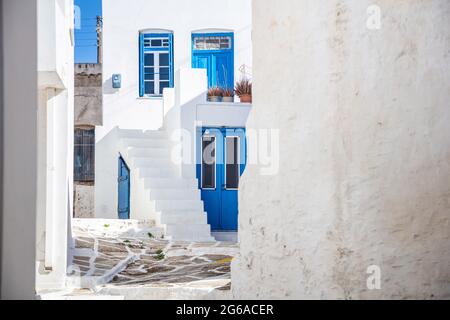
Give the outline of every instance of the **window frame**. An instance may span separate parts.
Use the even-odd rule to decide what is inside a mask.
[[[160,86],[161,82],[169,82],[169,88],[174,88],[174,47],[173,32],[166,32],[162,33],[158,32],[147,31],[145,32],[140,32],[139,37],[139,97],[162,97],[162,90],[160,90]],[[159,63],[159,58],[161,53],[169,53],[169,63],[168,67],[169,75],[169,80],[160,80],[159,76],[161,67]],[[153,80],[145,80],[145,53],[154,53],[153,69],[154,78]],[[153,94],[145,93],[145,82],[149,81],[154,81]],[[150,47],[146,47],[146,42],[154,40],[158,40],[161,39],[161,46]],[[164,40],[168,38],[168,46],[164,47]]]
[[[234,32],[228,31],[226,32],[193,32],[191,35],[191,47],[192,53],[196,53],[198,54],[210,52],[211,53],[230,52],[230,51],[234,53]],[[231,43],[230,44],[229,48],[215,49],[197,49],[195,46],[195,42],[196,38],[230,38]]]

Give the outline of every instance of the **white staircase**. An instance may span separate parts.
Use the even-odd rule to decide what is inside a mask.
[[[119,129],[121,153],[130,169],[131,173],[131,198],[131,214],[133,218],[133,209],[139,208],[141,218],[155,219],[156,225],[163,228],[165,239],[184,241],[215,241],[211,234],[210,227],[207,223],[207,216],[200,195],[197,179],[186,179],[181,177],[176,165],[171,161],[171,143],[164,131],[150,131],[128,130]]]

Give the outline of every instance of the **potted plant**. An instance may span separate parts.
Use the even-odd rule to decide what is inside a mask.
[[[234,91],[235,90],[226,88],[222,90],[222,102],[234,102]]]
[[[222,89],[221,89],[218,87],[211,87],[213,88],[209,88],[207,93],[208,99],[208,101],[213,102],[219,102],[221,101],[222,93]]]
[[[251,103],[252,101],[252,84],[249,79],[244,78],[236,83],[235,92],[239,97],[241,102],[244,103]]]

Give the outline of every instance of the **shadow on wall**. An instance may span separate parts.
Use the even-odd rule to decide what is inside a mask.
[[[112,83],[112,77],[110,77],[110,78],[104,81],[103,84],[103,94],[114,94],[118,93],[120,89],[118,88],[113,88]]]

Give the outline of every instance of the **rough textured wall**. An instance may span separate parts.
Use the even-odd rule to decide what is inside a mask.
[[[75,126],[86,125],[102,125],[103,116],[102,109],[102,68],[101,64],[75,64]]]
[[[36,114],[37,86],[37,35],[29,30],[36,30],[37,22],[37,3],[33,0],[18,1],[10,0],[4,0],[0,2],[1,10],[1,25],[0,30],[2,41],[2,74],[1,78],[8,81],[1,82],[3,96],[0,102],[3,114],[0,126],[3,152],[1,163],[3,169],[2,184],[1,235],[0,243],[1,299],[35,299],[35,247],[37,174],[36,173],[37,154],[36,145],[37,123]]]
[[[276,176],[261,176],[258,166],[249,166],[243,177],[241,188],[239,225],[241,254],[232,264],[233,294],[238,298],[450,298],[450,2],[446,0],[412,1],[378,0],[381,11],[381,28],[373,30],[366,27],[368,17],[367,10],[372,1],[361,0],[333,1],[295,1],[253,0],[254,108],[249,121],[248,128],[280,128],[280,170]],[[381,290],[367,290],[367,268],[370,264],[381,267]]]
[[[86,183],[74,182],[74,218],[95,218],[95,187],[93,183]]]

